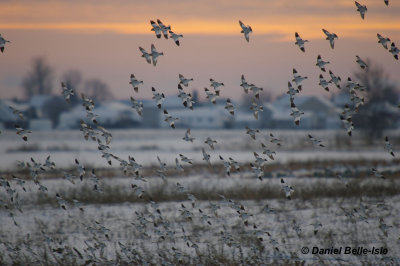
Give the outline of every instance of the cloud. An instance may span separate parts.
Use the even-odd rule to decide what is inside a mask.
[[[129,1],[121,0],[107,1],[103,0],[89,1],[66,0],[62,1],[51,1],[39,0],[34,3],[27,1],[4,1],[0,3],[0,28],[5,29],[49,29],[83,31],[94,33],[100,33],[106,31],[111,31],[121,34],[151,34],[149,20],[159,18],[167,24],[171,24],[175,31],[184,34],[236,34],[240,29],[237,22],[240,18],[247,24],[251,25],[255,34],[279,34],[284,35],[286,39],[291,38],[295,31],[302,32],[306,38],[319,38],[321,28],[330,28],[334,30],[343,30],[342,35],[359,35],[361,31],[373,29],[378,31],[387,30],[400,30],[400,23],[391,23],[397,19],[400,12],[400,3],[393,2],[389,8],[382,3],[370,3],[365,22],[361,20],[352,1],[340,0],[333,2],[316,0],[296,1],[288,0],[274,1],[256,0],[250,1],[224,0],[187,1],[169,0]]]

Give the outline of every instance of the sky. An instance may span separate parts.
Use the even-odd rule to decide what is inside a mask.
[[[178,74],[194,79],[187,91],[198,90],[204,99],[204,87],[210,87],[209,78],[225,83],[221,96],[240,100],[243,94],[239,79],[243,73],[247,80],[276,96],[286,92],[288,81],[292,79],[292,69],[296,68],[299,74],[310,77],[303,84],[303,93],[328,96],[339,91],[332,87],[331,93],[326,92],[318,85],[320,70],[315,66],[318,54],[331,63],[326,66],[343,80],[360,70],[356,62],[356,55],[384,68],[390,79],[400,87],[400,63],[377,42],[377,33],[389,38],[400,47],[400,2],[392,0],[387,7],[382,0],[359,0],[369,8],[363,21],[352,0],[307,0],[301,1],[285,0],[275,1],[263,0],[245,1],[233,0],[177,1],[151,0],[147,1],[63,0],[56,1],[42,0],[9,1],[3,0],[0,4],[0,34],[12,43],[7,43],[4,53],[0,55],[0,98],[24,98],[21,82],[30,70],[33,58],[42,56],[55,69],[54,94],[61,93],[62,74],[69,70],[79,70],[85,80],[98,78],[108,84],[116,99],[127,99],[131,96],[138,98],[151,98],[151,86],[167,94],[177,94]],[[184,36],[179,47],[170,39],[157,39],[148,21],[160,19],[175,32]],[[139,45],[149,51],[152,43],[165,55],[159,58],[156,68],[146,63],[139,50]],[[144,82],[137,95],[129,84],[131,72]],[[321,28],[337,34],[339,38],[332,51]],[[238,20],[253,28],[249,43],[245,42]],[[308,41],[305,54],[295,45],[295,32]],[[327,80],[330,74],[322,73]]]

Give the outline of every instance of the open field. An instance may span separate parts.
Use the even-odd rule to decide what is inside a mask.
[[[114,131],[110,150],[119,157],[126,159],[132,155],[141,166],[139,175],[124,172],[118,161],[113,159],[111,167],[102,156],[95,142],[85,141],[80,131],[32,133],[27,144],[10,132],[3,132],[0,138],[1,185],[0,192],[0,264],[35,265],[102,265],[107,264],[132,265],[258,265],[267,264],[290,265],[400,265],[400,222],[400,163],[383,149],[383,143],[366,144],[356,135],[350,139],[335,132],[311,132],[326,144],[326,148],[313,147],[307,140],[307,132],[272,132],[282,140],[282,147],[272,146],[266,132],[254,141],[240,131],[193,131],[194,144],[183,141],[184,131]],[[207,149],[211,156],[211,167],[203,162],[201,149],[209,133],[217,140],[215,150]],[[254,151],[269,160],[263,165],[263,180],[258,180],[248,163],[255,161]],[[240,163],[240,171],[233,170],[228,177],[219,155],[233,158]],[[193,165],[183,164],[184,171],[175,170],[174,160],[181,154],[193,159]],[[344,254],[347,247],[379,250],[364,255]],[[276,151],[275,161],[268,158],[259,146],[261,141]],[[32,167],[17,167],[17,161],[33,164],[31,156],[38,165],[36,180],[32,176]],[[156,174],[159,167],[157,156],[167,163],[165,180]],[[289,201],[282,190],[281,178],[294,189]],[[312,254],[317,247],[327,253],[334,248],[342,249],[339,254]],[[75,158],[86,167],[86,172],[80,180]],[[55,163],[55,169],[43,167],[48,154]],[[370,168],[377,168],[384,178],[375,177]],[[396,132],[391,132],[392,142],[396,143]],[[96,168],[96,179],[91,174],[92,168]],[[61,178],[66,174],[72,174],[69,179]]]

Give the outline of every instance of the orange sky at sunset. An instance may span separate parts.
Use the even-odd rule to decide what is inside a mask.
[[[129,76],[132,72],[145,83],[140,96],[147,98],[151,96],[149,89],[152,85],[161,88],[168,94],[175,93],[179,73],[195,79],[192,87],[201,90],[209,85],[208,79],[212,77],[226,84],[223,96],[237,98],[241,97],[240,74],[245,74],[251,82],[263,87],[276,95],[284,92],[293,67],[310,77],[304,85],[310,93],[318,93],[328,96],[318,85],[319,70],[315,65],[318,54],[332,63],[328,67],[345,79],[358,69],[354,59],[356,54],[384,67],[393,81],[399,83],[400,64],[377,42],[376,32],[386,36],[400,46],[400,1],[391,1],[387,7],[382,0],[358,1],[369,7],[364,21],[360,18],[353,1],[343,0],[335,1],[317,0],[295,1],[240,1],[236,0],[196,1],[163,1],[159,0],[141,1],[77,1],[4,1],[0,2],[0,33],[6,39],[11,41],[0,56],[0,98],[22,97],[21,80],[29,70],[29,65],[33,57],[42,56],[56,69],[54,92],[58,93],[58,85],[63,72],[72,69],[80,70],[84,78],[100,78],[111,87],[116,98],[128,98],[134,92],[128,87]],[[151,30],[149,20],[158,18],[171,27],[173,31],[184,35],[179,48],[171,40],[157,39]],[[139,46],[149,49],[152,42],[164,54],[156,67],[149,65],[140,57]],[[322,32],[322,27],[338,34],[337,46],[332,51]],[[296,31],[305,39],[311,40],[306,45],[306,53],[302,53],[294,44],[294,35]],[[239,18],[254,31],[248,44],[240,33]]]

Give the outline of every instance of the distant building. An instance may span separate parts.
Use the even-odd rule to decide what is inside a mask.
[[[229,127],[230,115],[224,108],[224,106],[220,105],[207,105],[195,108],[194,110],[183,108],[168,110],[168,113],[174,117],[178,117],[179,119],[175,124],[176,127],[187,128],[197,128],[220,129],[224,128]],[[161,118],[160,126],[164,128],[169,126],[164,120],[163,114]]]
[[[93,113],[98,116],[96,119],[98,123],[107,128],[126,128],[139,127],[141,123],[142,119],[130,106],[125,104],[118,101],[111,101],[109,102],[104,102],[95,106]],[[81,119],[89,123],[92,123],[86,116],[86,112],[83,106],[79,105],[67,112],[64,112],[60,115],[58,129],[68,129],[79,128]]]
[[[294,125],[293,119],[290,115],[291,111],[289,95],[282,95],[272,104],[276,111],[273,115],[273,124],[275,128],[290,129],[294,129],[298,128],[305,129],[335,129],[341,127],[339,116],[340,110],[331,102],[321,96],[308,95],[304,96],[296,96],[294,101],[297,108],[305,113],[301,118],[299,126]]]

